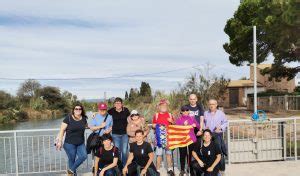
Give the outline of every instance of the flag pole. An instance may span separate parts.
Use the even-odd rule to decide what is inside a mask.
[[[188,144],[187,149],[187,166],[190,167],[190,162],[189,164],[190,159],[189,146]],[[190,168],[187,169],[189,170],[188,175],[190,176],[191,170]]]

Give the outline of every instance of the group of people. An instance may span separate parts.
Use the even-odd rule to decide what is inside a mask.
[[[56,148],[60,150],[63,147],[68,157],[68,175],[76,175],[76,169],[87,159],[87,153],[84,134],[86,129],[90,129],[102,138],[102,145],[93,152],[94,162],[94,166],[93,173],[95,176],[122,175],[134,176],[138,175],[155,176],[160,174],[160,170],[162,159],[162,155],[165,154],[167,161],[167,171],[169,175],[175,175],[173,168],[172,151],[165,147],[160,146],[155,144],[155,140],[148,140],[151,133],[151,129],[155,129],[157,125],[161,126],[176,125],[189,125],[193,127],[190,131],[189,134],[193,142],[186,147],[179,147],[180,159],[180,175],[184,175],[189,172],[193,176],[204,174],[206,176],[217,176],[221,168],[220,165],[222,159],[222,155],[226,153],[226,147],[223,140],[223,133],[227,127],[227,120],[225,114],[217,108],[217,101],[213,99],[209,100],[209,110],[204,111],[203,106],[199,103],[196,95],[192,93],[189,97],[189,104],[181,107],[181,115],[176,118],[170,113],[168,108],[169,104],[168,100],[162,99],[157,105],[157,113],[154,114],[152,120],[152,127],[145,123],[145,119],[135,110],[130,111],[124,106],[122,98],[115,98],[113,108],[108,109],[107,104],[101,102],[98,106],[98,111],[93,117],[90,123],[88,123],[86,114],[82,105],[77,105],[72,109],[72,113],[64,118],[60,130],[56,144]],[[156,164],[154,164],[154,159],[156,155]],[[156,131],[152,130],[155,134]],[[185,167],[187,161],[187,167]]]

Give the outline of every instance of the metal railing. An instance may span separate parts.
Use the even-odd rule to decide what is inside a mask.
[[[67,162],[68,160],[63,148],[62,151],[56,151],[54,144],[56,138],[59,131],[59,129],[38,129],[36,130],[20,130],[4,131],[0,131],[0,175],[23,175],[42,174],[49,175],[49,173],[53,173],[54,176],[58,173],[65,173],[67,169]],[[92,155],[88,155],[87,160],[82,164],[78,170],[80,172],[91,172],[93,165]],[[177,150],[173,151],[174,157],[174,166],[177,167],[179,162],[179,155]],[[91,132],[87,130],[85,137],[87,138]],[[166,161],[164,160],[163,166],[167,167],[166,166]]]
[[[270,119],[264,122],[254,122],[250,120],[229,120],[229,125],[223,136],[228,149],[228,157],[226,157],[228,164],[234,163],[263,161],[286,160],[296,160],[299,158],[300,150],[300,117],[294,117],[292,118],[284,118]],[[0,131],[0,175],[39,174],[47,173],[48,176],[51,173],[64,173],[67,168],[67,157],[64,151],[59,152],[55,150],[54,141],[58,133],[59,129],[41,129],[39,130],[24,130]],[[92,159],[90,154],[87,159],[80,167],[79,172],[90,172],[92,167]],[[178,150],[174,150],[175,166],[176,168],[179,164]],[[87,130],[86,137],[91,133]]]
[[[296,160],[299,158],[300,148],[300,117],[293,117],[291,118],[277,118],[271,119],[261,122],[254,122],[250,120],[229,120],[229,126],[227,130],[227,138],[226,136],[228,147],[228,163],[237,163],[252,162],[265,161],[288,160]]]

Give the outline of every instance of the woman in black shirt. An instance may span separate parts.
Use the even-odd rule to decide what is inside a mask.
[[[123,105],[123,101],[121,98],[117,97],[114,101],[114,107],[107,111],[112,116],[113,120],[112,133],[112,139],[113,137],[114,144],[120,151],[120,155],[123,166],[124,166],[127,160],[128,148],[128,137],[126,129],[128,123],[127,119],[130,114],[129,110],[125,107]]]
[[[95,161],[94,165],[95,167],[95,171],[94,176],[109,176],[120,175],[120,171],[118,167],[117,168],[118,164],[119,152],[118,148],[112,145],[112,138],[110,134],[104,134],[102,137],[103,142],[103,146],[100,147],[97,151],[95,155]]]
[[[76,169],[85,161],[87,157],[86,148],[84,142],[84,134],[85,130],[87,127],[87,117],[84,110],[83,106],[78,104],[78,105],[74,106],[71,114],[65,117],[61,125],[61,126],[57,142],[56,141],[56,146],[57,150],[61,150],[62,144],[62,140],[65,133],[67,133],[66,134],[64,142],[63,147],[68,157],[68,167],[67,174],[70,176],[72,175],[76,175]]]
[[[221,159],[221,152],[219,147],[213,142],[212,137],[212,133],[209,129],[205,129],[203,133],[203,143],[202,141],[198,141],[195,146],[192,152],[192,154],[195,159],[192,163],[193,175],[200,175],[204,172],[204,176],[217,176],[219,172],[218,162],[219,163]]]
[[[134,176],[138,175],[140,173],[139,175],[143,176],[154,176],[158,175],[154,163],[153,164],[154,154],[151,145],[143,140],[144,138],[144,131],[142,130],[137,130],[135,133],[135,138],[136,142],[130,144],[130,150],[127,162],[123,169],[123,175]]]

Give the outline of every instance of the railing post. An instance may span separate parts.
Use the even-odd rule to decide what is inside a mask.
[[[228,120],[227,134],[227,151],[228,155],[227,153],[228,161],[228,165],[232,164],[231,163],[230,158],[231,158],[230,155],[231,151],[230,150],[230,137],[231,139],[230,134],[230,123]]]
[[[294,119],[294,147],[295,161],[297,161],[297,121],[295,117]]]
[[[16,175],[18,176],[19,175],[18,166],[18,158],[17,154],[18,156],[17,142],[17,133],[18,132],[14,131],[14,143],[15,157],[15,163]]]

